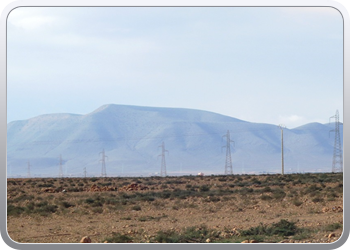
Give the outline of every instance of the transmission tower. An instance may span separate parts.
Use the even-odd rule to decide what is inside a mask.
[[[330,117],[330,119],[334,118],[335,120],[335,129],[333,130],[328,131],[331,132],[335,132],[334,146],[333,153],[332,172],[343,172],[343,163],[342,150],[340,137],[339,126],[339,114],[338,110],[336,110],[336,114],[334,116]]]
[[[169,152],[168,153],[170,152],[167,150],[165,150],[164,142],[163,141],[161,146],[158,146],[162,148],[162,152],[159,156],[158,154],[158,158],[160,156],[162,157],[161,162],[161,167],[160,176],[165,177],[167,175],[166,170],[165,152]]]
[[[106,170],[105,158],[108,158],[105,154],[104,148],[101,153],[100,151],[100,154],[102,158],[100,161],[101,163],[102,161],[101,176],[102,177],[107,177]]]
[[[226,135],[221,136],[224,137],[226,137],[226,146],[224,146],[222,147],[226,147],[226,153],[225,170],[225,175],[232,175],[233,173],[232,165],[231,152],[231,142],[235,143],[234,142],[234,141],[230,139],[230,133],[228,129]]]
[[[284,175],[284,150],[283,145],[284,147],[283,140],[283,129],[286,128],[285,125],[280,124],[279,127],[281,130],[281,174]]]
[[[84,177],[85,179],[87,174],[86,167],[84,167],[84,168]]]
[[[27,177],[30,178],[31,177],[30,168],[31,166],[29,160],[27,163]]]
[[[60,154],[59,163],[59,178],[62,178],[63,176],[62,161],[62,157]]]

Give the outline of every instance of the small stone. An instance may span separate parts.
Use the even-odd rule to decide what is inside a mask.
[[[208,243],[212,242],[211,241],[210,238],[206,239],[207,244]]]
[[[324,207],[323,209],[322,207],[322,212],[324,213],[329,211],[329,208]]]
[[[81,239],[80,243],[91,243],[91,239],[87,236],[85,236]]]
[[[335,233],[332,233],[328,235],[328,239],[329,238],[335,237]]]

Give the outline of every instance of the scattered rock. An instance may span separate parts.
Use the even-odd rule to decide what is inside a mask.
[[[206,238],[206,243],[210,243],[211,241],[209,237],[207,240]]]
[[[258,243],[258,241],[254,240],[245,240],[240,243]]]
[[[340,206],[334,206],[336,207],[332,207],[332,211],[335,212],[343,212],[343,208]]]
[[[81,239],[80,243],[91,243],[91,241],[90,237],[86,236],[85,236]]]
[[[328,236],[328,238],[332,238],[335,237],[335,233],[330,233]]]
[[[42,192],[54,193],[55,191],[55,189],[53,188],[42,188],[41,191]]]
[[[329,211],[329,208],[324,207],[323,209],[322,207],[322,212],[324,213]]]

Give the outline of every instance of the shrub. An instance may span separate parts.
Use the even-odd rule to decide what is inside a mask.
[[[325,230],[328,231],[332,231],[336,230],[343,227],[342,226],[340,223],[332,223],[334,224],[330,224],[325,227]]]
[[[239,190],[239,191],[241,195],[246,195],[250,193],[253,193],[254,191],[254,189],[250,188],[248,188],[244,187]]]
[[[167,231],[158,231],[156,236],[155,236],[154,240],[159,243],[180,243],[180,236],[176,232],[169,230]]]
[[[200,192],[206,192],[210,190],[210,187],[206,185],[203,185],[199,188]]]
[[[95,200],[91,198],[87,198],[84,202],[88,204],[90,204],[94,203]]]
[[[290,222],[286,220],[283,219],[278,222],[274,223],[270,226],[265,225],[261,223],[259,226],[255,227],[251,227],[250,229],[246,230],[242,230],[240,233],[241,236],[245,236],[264,235],[270,236],[274,235],[285,236],[290,236],[296,234],[298,229],[295,225],[295,222]]]
[[[166,190],[162,191],[160,194],[159,192],[159,197],[163,199],[167,199],[170,198],[171,195],[170,191]]]
[[[126,235],[118,233],[113,232],[111,237],[108,237],[103,240],[103,242],[106,241],[109,243],[127,243],[132,242],[132,238]]]
[[[155,198],[151,196],[143,196],[145,197],[141,197],[142,202],[143,201],[147,201],[151,202],[155,200]]]
[[[61,206],[65,208],[74,207],[74,205],[66,201],[64,201],[60,203],[60,207]]]
[[[312,199],[312,203],[313,201],[315,203],[324,201],[325,200],[321,197],[314,197],[316,198]]]
[[[265,201],[268,201],[273,199],[271,196],[267,195],[262,195],[260,198]]]
[[[218,197],[213,196],[209,196],[209,198],[205,199],[205,201],[210,202],[216,202],[220,201],[220,198]]]
[[[54,187],[54,185],[49,183],[50,184],[43,183],[45,184],[39,184],[36,186],[42,188],[47,187]]]
[[[17,216],[23,213],[24,211],[25,213],[25,208],[18,206],[11,205],[7,205],[7,216]]]
[[[254,184],[260,185],[261,183],[261,181],[260,181],[256,178],[255,177],[250,181]]]
[[[103,213],[103,211],[102,207],[94,207],[92,210],[92,212],[97,213],[101,213],[99,214]]]
[[[22,195],[14,199],[13,202],[22,202],[28,200],[29,200],[29,201],[34,199],[34,196],[33,195],[29,195],[23,194],[25,195]]]
[[[201,227],[192,227],[185,229],[182,233],[178,233],[172,230],[164,231],[158,231],[156,237],[153,239],[157,242],[162,243],[198,243],[205,242],[206,239],[211,235],[215,234],[215,231],[211,230],[207,230],[209,229],[204,225],[199,226]]]
[[[48,202],[41,202],[43,203],[36,204],[36,206],[37,208],[33,210],[33,213],[37,213],[42,216],[47,216],[52,213],[54,213],[56,212],[58,207],[55,205],[51,205],[46,203]]]
[[[132,207],[132,210],[139,211],[141,210],[141,207],[138,205],[136,205]]]
[[[275,223],[273,224],[271,228],[272,228],[272,234],[277,235],[275,234],[282,236],[287,236],[294,235],[297,231],[297,227],[295,226],[295,222],[290,222],[286,220],[283,219],[279,221],[281,222]]]
[[[282,189],[278,188],[273,190],[272,189],[272,194],[273,198],[275,198],[277,200],[282,200],[286,195],[286,194]]]
[[[291,202],[296,206],[299,206],[303,204],[303,202],[299,200],[296,199]]]

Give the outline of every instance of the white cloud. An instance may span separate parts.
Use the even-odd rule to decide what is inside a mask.
[[[288,128],[290,128],[305,124],[306,123],[306,119],[304,117],[296,115],[288,115],[286,116],[279,116],[279,123],[284,125]]]

